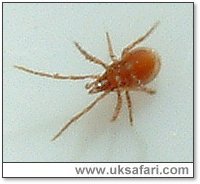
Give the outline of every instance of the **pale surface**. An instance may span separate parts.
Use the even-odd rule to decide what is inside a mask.
[[[90,161],[121,162],[125,161],[138,162],[173,162],[192,162],[192,153],[193,105],[192,100],[193,90],[192,71],[193,60],[192,25],[192,4],[99,4],[4,4],[4,11],[4,109],[4,138],[4,162],[85,162]],[[81,110],[94,99],[96,95],[88,95],[84,87],[86,81],[60,81],[42,78],[17,71],[12,66],[17,63],[35,69],[66,74],[88,74],[102,72],[102,67],[87,63],[71,42],[78,41],[86,49],[103,60],[108,61],[107,45],[105,38],[105,31],[109,32],[112,38],[115,51],[119,55],[123,47],[138,37],[150,28],[156,20],[161,20],[161,25],[151,37],[140,45],[155,48],[160,54],[162,58],[161,72],[156,81],[149,85],[157,89],[157,94],[154,96],[133,92],[132,97],[134,106],[135,122],[134,128],[129,125],[127,108],[125,102],[119,119],[114,123],[110,123],[116,100],[116,94],[111,94],[103,100],[90,112],[70,127],[61,138],[54,142],[49,142],[53,136],[72,115]]]

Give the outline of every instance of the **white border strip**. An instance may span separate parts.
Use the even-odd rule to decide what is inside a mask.
[[[193,163],[3,163],[3,177],[193,177]]]

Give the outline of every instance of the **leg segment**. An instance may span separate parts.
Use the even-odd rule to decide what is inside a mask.
[[[111,121],[115,121],[117,118],[121,110],[122,106],[122,99],[121,92],[119,91],[117,91],[117,104],[114,111]]]
[[[88,60],[93,63],[98,64],[102,66],[106,69],[107,68],[107,64],[106,64],[102,61],[94,56],[93,56],[88,53],[87,54],[87,50],[86,52],[77,42],[74,42],[74,43],[76,47],[80,52],[81,54],[85,56],[86,60]]]
[[[112,61],[116,61],[116,56],[113,51],[111,40],[108,32],[106,32],[106,35],[108,46],[109,55]]]
[[[137,89],[139,90],[147,93],[151,95],[154,95],[156,92],[156,90],[151,88],[148,88],[144,86],[141,86]]]
[[[96,79],[100,77],[97,75],[93,75],[77,76],[66,76],[58,74],[59,73],[54,74],[44,73],[46,72],[35,71],[31,69],[26,68],[26,67],[15,65],[14,67],[25,72],[40,76],[45,77],[56,79],[67,80],[65,79],[74,80],[81,80],[90,78],[92,79]]]
[[[52,141],[56,140],[72,123],[76,121],[82,116],[94,107],[95,104],[97,104],[97,102],[104,98],[108,93],[109,92],[104,92],[103,94],[98,97],[89,105],[85,108],[79,113],[77,114],[73,117],[72,118],[70,121],[65,124],[57,134],[53,137]]]
[[[147,33],[142,36],[137,40],[134,42],[130,44],[125,48],[123,49],[122,54],[122,58],[124,55],[125,54],[135,47],[135,46],[143,41],[145,40],[143,39],[145,39],[156,29],[159,24],[159,21],[155,23]]]
[[[127,103],[129,114],[129,118],[131,126],[134,124],[131,122],[133,122],[132,113],[132,104],[130,95],[128,91],[126,91],[126,97]]]

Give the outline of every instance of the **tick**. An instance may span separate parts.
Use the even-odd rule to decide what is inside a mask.
[[[151,48],[141,47],[135,47],[140,43],[146,39],[156,28],[160,22],[156,22],[145,34],[135,41],[131,43],[126,47],[122,50],[121,57],[118,59],[114,53],[113,48],[111,43],[111,39],[108,33],[106,33],[106,37],[108,45],[108,49],[111,62],[110,64],[106,64],[105,62],[89,53],[80,46],[79,43],[75,42],[74,43],[76,47],[85,58],[92,63],[99,65],[105,70],[102,74],[98,75],[71,76],[67,76],[56,73],[57,74],[51,74],[39,71],[35,71],[22,66],[15,65],[15,68],[36,75],[55,79],[68,80],[75,80],[92,79],[92,82],[86,84],[85,88],[87,89],[89,94],[102,93],[97,98],[80,112],[78,113],[69,120],[52,139],[53,140],[57,139],[72,123],[76,121],[82,116],[88,112],[102,99],[111,92],[115,92],[117,96],[117,101],[111,121],[115,121],[119,115],[122,107],[122,94],[124,91],[128,108],[129,118],[130,124],[133,125],[132,108],[132,103],[130,95],[130,91],[140,91],[145,92],[150,95],[155,94],[156,90],[146,87],[146,84],[150,83],[157,75],[159,72],[161,63],[160,62],[160,58],[157,52]]]

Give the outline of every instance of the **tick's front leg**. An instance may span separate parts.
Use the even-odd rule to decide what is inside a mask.
[[[105,92],[98,97],[90,104],[86,107],[80,112],[71,118],[72,119],[68,121],[60,130],[53,138],[52,141],[56,140],[70,125],[76,121],[81,117],[88,112],[102,99],[109,93],[107,92]]]
[[[54,74],[38,71],[33,70],[25,67],[24,66],[20,66],[16,65],[14,67],[20,70],[31,74],[36,75],[43,77],[51,78],[55,79],[68,80],[78,80],[89,79],[87,78],[92,79],[98,79],[99,77],[99,75],[92,75],[76,76],[67,76],[60,74],[56,73]]]
[[[85,56],[86,60],[90,61],[90,62],[103,66],[106,70],[108,66],[107,64],[106,64],[101,60],[90,54],[79,45],[79,43],[75,42],[74,43],[76,47],[80,52],[81,54]]]

